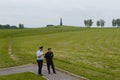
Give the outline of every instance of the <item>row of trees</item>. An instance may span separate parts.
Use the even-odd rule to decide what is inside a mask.
[[[93,23],[92,19],[87,19],[89,20],[84,20],[85,27],[86,26],[87,26],[91,27]]]
[[[113,19],[112,22],[112,26],[115,27],[120,27],[120,19]],[[87,19],[89,20],[84,20],[84,23],[86,27],[91,27],[93,24],[93,20],[91,19]],[[97,19],[96,25],[99,27],[104,27],[105,25],[105,21],[102,19],[98,20]]]
[[[24,24],[19,24],[19,26],[18,27],[14,25],[12,25],[12,26],[8,24],[4,25],[1,25],[0,23],[0,29],[20,29],[24,28]]]
[[[99,27],[99,26],[104,27],[105,23],[105,21],[101,19],[97,21],[96,25]]]
[[[119,26],[120,28],[120,19],[113,19],[112,22],[112,24],[114,27]]]

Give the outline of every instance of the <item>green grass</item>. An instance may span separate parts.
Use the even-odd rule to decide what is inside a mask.
[[[42,33],[41,31],[40,33],[36,31],[38,29],[33,29],[33,32],[34,34],[30,33],[28,35],[27,31],[29,31],[30,32],[32,29],[26,29],[26,32],[23,28],[24,32],[20,34],[19,32],[11,35],[12,51],[16,58],[18,59],[15,61],[13,60],[13,64],[12,64],[6,63],[9,65],[1,66],[0,67],[7,67],[11,66],[24,64],[31,63],[36,63],[36,50],[37,52],[39,46],[42,45],[44,46],[44,52],[46,52],[48,47],[52,47],[55,54],[54,61],[55,59],[55,65],[60,68],[64,69],[75,74],[83,76],[92,80],[119,80],[120,78],[120,63],[119,65],[120,59],[120,34],[120,29],[111,28],[105,29],[106,28],[99,29],[91,28],[93,29],[87,28],[82,28],[62,27],[58,29],[57,29],[53,27],[54,28],[42,28],[44,29]],[[6,41],[2,40],[0,40],[4,42],[2,44],[4,48],[7,43],[8,45],[7,40],[9,42],[9,38],[5,38],[6,40]],[[0,64],[2,65],[6,64],[4,62],[4,59],[2,59],[2,62],[0,59]],[[8,54],[4,52],[5,56],[3,55],[5,58],[7,55]],[[0,44],[1,51],[3,49],[1,45]],[[42,30],[43,29],[39,29],[38,31]],[[51,30],[52,32],[48,31]],[[23,35],[25,36],[20,36]],[[19,37],[18,35],[19,33]]]
[[[0,68],[8,67],[12,66],[17,65],[17,62],[12,59],[8,53],[8,50],[9,42],[7,38],[3,38],[5,39],[0,39]]]
[[[68,26],[59,27],[55,26],[57,27],[50,27],[42,28],[38,28],[24,29],[1,29],[0,32],[0,38],[5,38],[10,36],[13,37],[18,37],[23,36],[21,37],[26,36],[30,36],[37,35],[50,34],[54,33],[65,32],[73,31],[86,30],[84,28],[74,27],[70,27],[72,26],[68,27]]]
[[[33,73],[29,72],[24,72],[26,73],[22,73],[14,74],[10,75],[0,76],[0,80],[47,80],[45,79],[44,78],[37,75]]]

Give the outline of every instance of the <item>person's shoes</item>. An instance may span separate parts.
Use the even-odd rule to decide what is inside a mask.
[[[50,72],[47,73],[50,74]]]
[[[48,74],[50,74],[50,70],[48,70]]]
[[[52,72],[55,74],[56,74],[56,72]]]

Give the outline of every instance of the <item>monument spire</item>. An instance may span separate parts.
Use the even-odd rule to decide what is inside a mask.
[[[60,18],[60,26],[62,26],[63,25],[62,20],[62,18]]]

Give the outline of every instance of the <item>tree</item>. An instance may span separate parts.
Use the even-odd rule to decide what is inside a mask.
[[[120,27],[120,19],[117,19],[116,22],[118,27]]]
[[[16,29],[18,27],[16,26],[12,26],[8,24],[4,25],[1,25],[0,23],[0,29]]]
[[[4,25],[1,25],[1,28],[4,29],[10,29],[10,25],[8,24]]]
[[[10,29],[12,27],[8,24],[7,24],[4,26],[6,29]]]
[[[117,26],[117,22],[114,18],[112,21],[112,26],[115,27]]]
[[[1,30],[2,26],[0,23],[0,28]]]
[[[120,19],[119,18],[117,19],[113,19],[112,22],[112,26],[114,27],[118,26],[116,27],[120,27]]]
[[[19,24],[19,28],[21,29],[24,28],[24,24]]]
[[[105,23],[106,22],[102,19],[101,19],[99,20],[98,20],[96,24],[97,24],[98,28],[99,26],[104,27]]]
[[[11,28],[12,29],[17,29],[17,26],[12,25]]]
[[[89,20],[84,20],[84,22],[85,26],[90,27],[91,27],[93,23],[92,19],[87,19]]]
[[[92,26],[93,22],[91,18],[89,21],[89,26]]]
[[[102,19],[100,20],[101,24],[101,27],[104,27],[105,23],[106,22]]]
[[[100,25],[100,21],[97,21],[96,25],[99,27]]]
[[[84,20],[84,23],[86,27],[87,25],[87,20]]]

